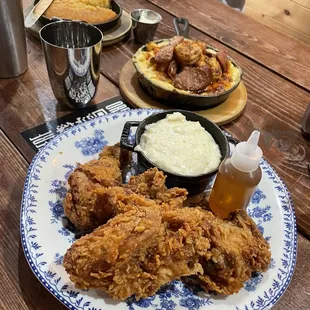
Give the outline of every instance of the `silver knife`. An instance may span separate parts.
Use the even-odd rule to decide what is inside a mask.
[[[40,0],[34,7],[28,15],[25,20],[25,27],[28,28],[32,27],[35,23],[42,15],[47,9],[51,4],[54,1],[52,0]]]

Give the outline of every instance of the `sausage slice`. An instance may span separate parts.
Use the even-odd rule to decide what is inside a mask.
[[[205,70],[202,69],[197,67],[193,67],[195,68],[188,68],[175,76],[174,85],[177,88],[190,91],[198,91],[203,89],[212,81]]]
[[[170,77],[172,79],[176,76],[177,70],[178,69],[177,66],[177,62],[173,59],[170,63],[167,70],[167,73]]]
[[[207,74],[208,86],[211,83],[213,79],[213,75],[211,67],[207,64],[204,65],[199,67],[201,69]]]
[[[227,72],[228,68],[228,61],[227,54],[225,52],[221,51],[216,54],[216,57],[222,68],[223,73],[224,72]]]
[[[174,46],[169,44],[169,45],[164,46],[160,48],[160,50],[156,53],[155,57],[155,61],[159,63],[168,63],[172,60],[174,51]]]
[[[175,37],[171,38],[170,43],[171,45],[175,46],[183,42],[184,41],[184,37],[180,36],[173,36]]]

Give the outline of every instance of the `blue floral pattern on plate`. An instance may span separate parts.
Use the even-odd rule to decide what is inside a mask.
[[[54,259],[54,263],[57,265],[62,265],[64,256],[59,253],[56,253]]]
[[[140,308],[155,307],[156,310],[175,310],[178,305],[184,308],[191,310],[198,310],[203,306],[207,306],[213,304],[212,299],[208,296],[201,297],[197,294],[204,291],[201,288],[196,286],[188,287],[183,282],[179,281],[172,281],[171,283],[161,288],[155,296],[154,296],[137,301],[133,298],[129,298],[126,302],[130,310],[134,310]]]
[[[76,148],[81,149],[83,155],[88,156],[95,155],[99,153],[103,148],[104,146],[108,144],[108,141],[105,139],[103,130],[95,130],[94,133],[93,137],[89,137],[76,142],[75,143]]]
[[[279,177],[264,159],[261,163],[263,178],[248,208],[249,213],[264,232],[266,240],[272,240],[271,245],[273,259],[267,274],[258,274],[245,284],[245,289],[235,295],[224,298],[200,292],[199,288],[188,287],[180,281],[175,281],[160,290],[155,296],[138,301],[131,299],[117,305],[106,297],[98,297],[97,293],[75,289],[61,266],[64,253],[74,240],[73,234],[66,229],[62,203],[65,193],[66,181],[76,165],[76,161],[84,162],[94,157],[91,153],[97,154],[100,150],[98,144],[112,144],[118,141],[124,123],[129,120],[142,120],[155,111],[154,110],[133,110],[101,117],[91,121],[66,130],[43,148],[35,157],[30,166],[27,176],[23,195],[21,215],[21,229],[22,244],[26,257],[32,270],[44,286],[60,301],[70,309],[97,310],[114,308],[121,309],[137,310],[145,308],[157,310],[170,309],[219,309],[219,305],[222,310],[230,309],[239,310],[263,310],[275,304],[287,287],[291,279],[296,261],[296,228],[294,211],[291,199],[286,187]],[[92,140],[97,136],[101,142]],[[57,165],[52,161],[57,157]],[[109,129],[113,125],[113,130]]]

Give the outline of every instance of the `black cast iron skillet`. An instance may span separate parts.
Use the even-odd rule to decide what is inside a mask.
[[[166,117],[166,115],[176,112],[180,112],[185,116],[187,120],[194,121],[199,121],[202,127],[213,136],[214,140],[219,146],[223,160],[229,154],[229,144],[227,138],[220,128],[215,124],[207,119],[197,114],[188,111],[180,110],[168,110],[166,111],[157,113],[152,115],[141,121],[130,121],[125,123],[122,134],[120,143],[121,147],[133,151],[136,145],[140,143],[140,139],[147,125],[158,121]],[[186,176],[170,173],[159,168],[161,170],[167,175],[166,184],[168,188],[175,187],[186,188],[190,195],[195,195],[203,192],[212,181],[214,176],[217,172],[218,168],[215,169],[206,174],[202,174],[197,176]],[[158,167],[140,152],[138,152],[138,159],[139,171],[140,173],[151,167]],[[128,141],[129,134],[132,127],[137,127],[135,137],[135,141],[132,145]],[[206,159],[208,155],[206,154]]]
[[[102,31],[106,31],[116,26],[122,14],[122,9],[121,7],[116,1],[112,0],[111,3],[111,8],[117,15],[116,17],[110,20],[103,23],[97,24],[91,24],[97,27]],[[40,22],[44,25],[60,19],[56,16],[55,15],[55,19],[50,19],[42,15],[39,19]],[[39,1],[40,0],[34,0],[34,5],[36,5]]]
[[[164,88],[156,84],[141,72],[139,72],[138,63],[134,54],[133,59],[133,63],[135,66],[140,84],[145,91],[153,98],[157,99],[164,104],[175,108],[179,108],[189,110],[200,110],[205,109],[212,108],[218,105],[227,99],[230,94],[237,88],[241,81],[242,77],[242,70],[238,65],[232,58],[228,57],[231,62],[240,72],[240,77],[233,87],[223,92],[220,92],[216,94],[210,94],[204,95],[192,93],[187,93],[185,94],[174,89],[172,91]],[[180,35],[188,38],[189,32],[189,24],[188,20],[181,18],[175,18],[173,21],[175,29],[177,35]],[[211,49],[217,52],[218,50],[211,46],[207,46],[208,49]],[[146,46],[142,46],[141,49],[142,51],[146,50]],[[156,43],[162,42],[164,40],[157,40]]]

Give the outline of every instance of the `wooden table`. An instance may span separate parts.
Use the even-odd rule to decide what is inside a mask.
[[[310,46],[279,33],[221,4],[215,0],[181,0],[153,0],[149,1],[135,0],[118,0],[126,11],[141,7],[153,9],[160,13],[164,18],[157,31],[157,38],[171,37],[174,33],[171,20],[176,16],[181,16],[189,19],[191,23],[190,37],[202,39],[210,44],[226,51],[240,64],[244,71],[244,81],[249,95],[247,107],[242,116],[224,128],[243,141],[253,129],[260,129],[263,138],[261,144],[265,157],[273,166],[286,183],[292,195],[295,206],[298,226],[298,252],[297,265],[293,279],[286,293],[273,309],[305,310],[310,308],[310,180],[307,166],[310,161],[310,143],[301,135],[300,126],[302,117],[310,98]],[[27,37],[29,69],[24,75],[12,79],[0,80],[0,152],[2,161],[0,199],[0,309],[21,309],[50,310],[66,308],[47,292],[35,277],[28,266],[21,249],[19,234],[19,217],[22,189],[28,166],[34,155],[33,151],[20,135],[22,131],[71,112],[58,106],[50,87],[40,42],[32,36]],[[117,45],[103,50],[100,84],[95,103],[119,94],[118,87],[118,78],[120,69],[138,48],[131,37]],[[24,8],[31,0],[23,0]]]

